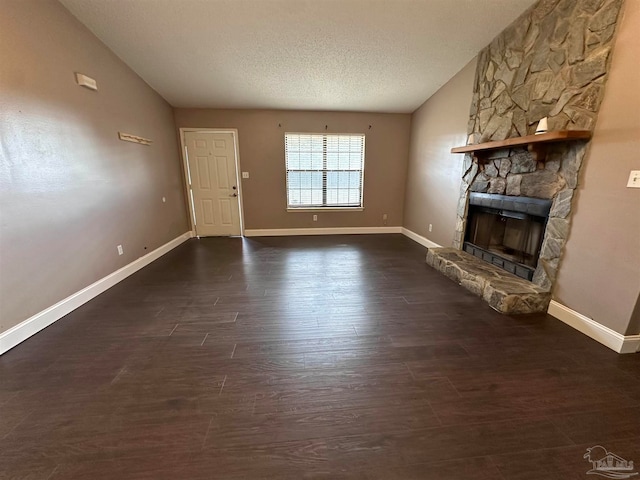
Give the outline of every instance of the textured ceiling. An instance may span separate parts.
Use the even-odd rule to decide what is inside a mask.
[[[412,112],[469,61],[502,30],[532,4],[532,0],[136,0],[60,0],[70,11],[171,104],[177,107],[256,108],[393,112]]]

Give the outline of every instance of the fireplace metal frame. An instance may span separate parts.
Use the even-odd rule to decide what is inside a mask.
[[[518,197],[494,194],[490,194],[471,192],[469,198],[469,205],[476,207],[480,210],[489,212],[504,217],[523,219],[531,217],[537,217],[543,220],[543,225],[545,229],[552,203],[550,200],[526,197]],[[489,263],[497,266],[524,279],[531,281],[535,271],[535,266],[530,266],[515,262],[496,253],[487,250],[466,240],[463,244],[463,250]]]

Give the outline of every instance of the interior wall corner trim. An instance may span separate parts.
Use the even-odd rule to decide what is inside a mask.
[[[193,232],[189,231],[172,240],[121,268],[62,300],[5,331],[0,334],[0,356],[6,352],[97,296],[178,246],[193,237]]]
[[[442,246],[404,227],[402,227],[401,233],[414,241],[427,248],[439,248]]]
[[[274,236],[296,236],[319,235],[361,234],[384,234],[401,233],[401,227],[397,226],[388,226],[384,227],[343,227],[309,228],[273,229],[245,229],[245,237]]]
[[[637,352],[640,348],[640,335],[623,335],[564,305],[552,299],[548,309],[549,314],[577,330],[618,353],[624,354]]]

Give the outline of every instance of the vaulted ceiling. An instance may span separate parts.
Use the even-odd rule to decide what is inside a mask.
[[[238,108],[395,112],[412,112],[467,63],[501,31],[532,4],[534,0],[59,0],[68,9],[167,101],[175,107]]]

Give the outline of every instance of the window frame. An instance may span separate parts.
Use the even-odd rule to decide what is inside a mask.
[[[285,172],[285,191],[287,212],[324,211],[342,211],[355,212],[364,210],[364,190],[365,172],[366,150],[366,134],[362,133],[306,132],[285,132],[283,138],[284,142]],[[360,189],[360,205],[356,206],[322,205],[306,205],[298,207],[289,204],[289,172],[297,169],[289,169],[287,158],[288,153],[286,135],[315,135],[323,137],[323,170],[315,170],[323,173],[323,192],[326,192],[327,172],[337,171],[326,169],[327,156],[326,137],[333,136],[346,136],[350,137],[355,136],[362,138],[362,152],[361,169],[352,171],[359,171],[361,176]],[[326,203],[326,197],[322,200]]]

